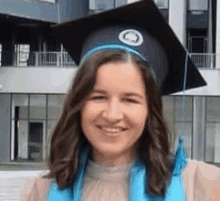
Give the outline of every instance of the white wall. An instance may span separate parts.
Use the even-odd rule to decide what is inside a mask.
[[[169,7],[169,23],[177,37],[178,37],[184,47],[186,47],[186,10],[187,12],[186,5],[186,0],[170,0]]]
[[[199,70],[201,74],[207,83],[207,86],[202,87],[188,90],[186,91],[185,92],[186,95],[193,95],[210,96],[220,96],[220,71],[218,70]],[[172,94],[175,95],[182,95],[183,93],[181,92],[179,93]]]
[[[71,82],[78,68],[69,69],[49,68],[8,68],[0,68],[0,85],[3,85],[3,88],[0,93],[44,93],[53,94],[66,93]],[[199,70],[201,74],[204,78],[208,84],[207,86],[188,90],[184,92],[186,95],[219,96],[220,94],[220,70]],[[181,93],[176,93],[172,95],[183,95],[182,91]]]
[[[141,0],[127,0],[128,5],[130,3],[132,3],[137,2]]]
[[[0,69],[0,85],[2,85],[2,90],[0,90],[0,93],[66,93],[68,86],[77,70],[77,68],[68,69],[66,68],[20,68],[10,67],[6,68],[2,67]]]

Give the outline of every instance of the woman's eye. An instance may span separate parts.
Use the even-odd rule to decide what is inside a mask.
[[[101,100],[106,98],[103,96],[94,96],[90,98],[93,100]]]
[[[125,99],[126,102],[133,103],[138,103],[136,100],[132,99]]]

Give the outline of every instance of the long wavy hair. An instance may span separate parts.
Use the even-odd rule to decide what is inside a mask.
[[[166,122],[163,115],[162,99],[159,87],[151,74],[148,64],[137,56],[120,50],[111,51],[105,50],[94,54],[88,58],[82,61],[77,72],[66,97],[62,114],[51,136],[49,156],[47,156],[47,164],[50,172],[42,178],[55,179],[60,188],[67,188],[70,184],[74,186],[75,177],[77,173],[77,167],[79,151],[90,144],[84,135],[81,128],[81,117],[80,112],[83,107],[87,97],[92,91],[96,81],[96,77],[98,68],[103,65],[110,62],[121,63],[125,63],[131,60],[134,65],[139,68],[144,81],[148,107],[149,111],[148,117],[146,121],[144,130],[137,143],[138,145],[137,152],[143,161],[147,169],[145,184],[145,193],[152,193],[153,195],[160,196],[164,195],[170,182],[172,161],[171,159],[173,156],[171,150],[171,136],[168,130]]]

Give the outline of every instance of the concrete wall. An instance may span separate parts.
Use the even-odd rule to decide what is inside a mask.
[[[67,69],[69,68],[32,68],[0,67],[0,85],[2,85],[2,90],[0,90],[0,93],[49,93],[47,94],[54,93],[52,94],[66,93],[69,85],[77,70],[77,68]],[[187,95],[216,96],[220,96],[220,70],[199,70],[201,74],[207,82],[207,86],[188,90],[184,92]],[[176,93],[172,95],[182,95],[182,91],[181,93]]]
[[[5,68],[1,67],[0,70],[0,85],[2,85],[2,90],[0,90],[0,93],[56,93],[66,93],[68,86],[77,70],[77,68],[68,69],[60,68],[19,68],[11,67]]]
[[[11,129],[10,122],[10,102],[11,102],[10,98],[10,94],[0,94],[0,162],[9,162],[10,160],[10,139],[10,127]]]
[[[188,90],[186,91],[185,92],[186,95],[199,96],[220,96],[220,71],[218,70],[199,70],[202,76],[203,76],[207,83],[207,86],[202,87]],[[175,95],[182,95],[183,93],[181,92],[179,93],[172,94]]]
[[[187,13],[186,4],[186,0],[170,0],[169,5],[169,23],[173,30],[176,35],[181,42],[184,47],[186,47],[186,11]]]

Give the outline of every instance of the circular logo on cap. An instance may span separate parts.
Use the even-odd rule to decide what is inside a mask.
[[[143,42],[143,37],[141,33],[140,32],[133,29],[129,29],[122,31],[119,35],[119,40],[124,43],[132,46],[140,46]]]

